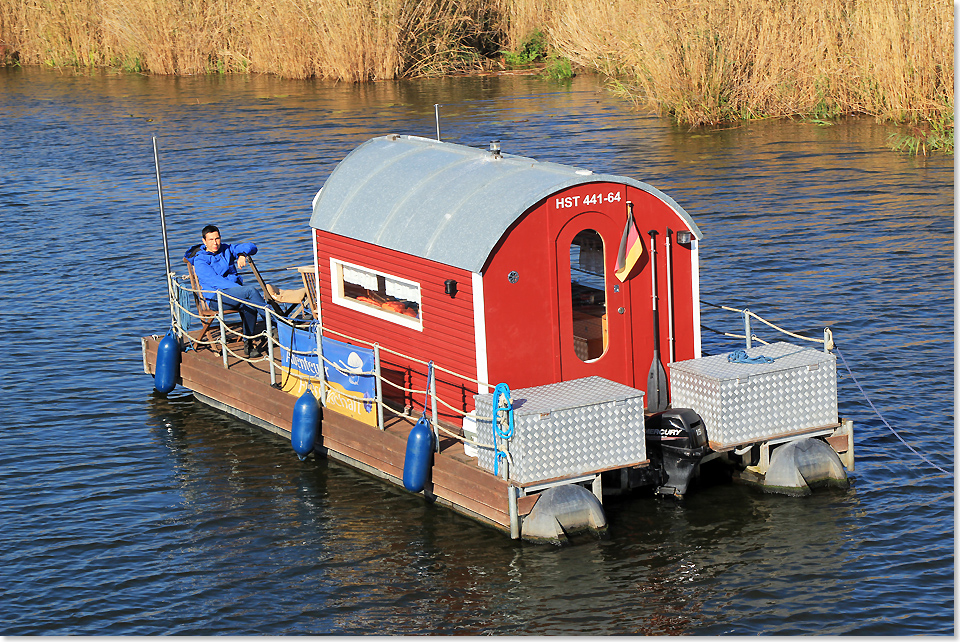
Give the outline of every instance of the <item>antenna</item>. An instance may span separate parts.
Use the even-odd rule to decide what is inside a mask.
[[[437,141],[441,140],[440,120],[439,113],[439,108],[440,104],[435,104],[435,109],[436,131],[436,137]]]

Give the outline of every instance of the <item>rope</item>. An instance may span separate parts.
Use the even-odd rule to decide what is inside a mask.
[[[934,468],[943,473],[952,476],[951,473],[932,462],[907,443],[890,425],[883,417],[869,398],[850,368],[838,347],[833,347],[841,359],[848,372],[862,394],[870,406],[888,429],[912,452]]]
[[[755,357],[749,357],[744,349],[739,349],[732,352],[728,355],[728,362],[743,364],[760,364],[773,363],[774,359],[763,355],[759,355]]]
[[[509,452],[499,450],[497,446],[497,438],[506,441],[512,438],[514,431],[514,415],[512,401],[509,388],[506,383],[499,383],[495,388],[492,401],[494,416],[492,423],[492,429],[494,433],[494,475],[498,477],[499,462],[501,458],[506,459],[510,463]],[[507,412],[506,429],[501,427],[501,412]],[[507,404],[501,408],[499,403],[501,396],[505,397]]]
[[[786,330],[764,319],[753,312],[748,310],[735,308],[727,306],[715,304],[701,299],[701,303],[720,309],[739,313],[742,315],[751,317],[782,333],[795,338],[822,344],[825,343],[825,339],[812,338],[800,335]]]
[[[737,334],[720,331],[712,328],[703,324],[700,325],[701,328],[717,334],[733,338],[742,339],[746,338],[744,334]],[[754,334],[751,334],[751,339],[760,343],[764,345],[769,345],[769,342],[765,341]]]

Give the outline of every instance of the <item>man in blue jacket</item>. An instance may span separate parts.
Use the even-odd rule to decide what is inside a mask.
[[[256,245],[252,243],[222,244],[219,229],[211,224],[202,229],[202,245],[197,245],[189,249],[184,256],[193,266],[204,298],[211,302],[211,308],[216,309],[217,290],[228,296],[222,297],[224,309],[239,309],[243,334],[249,337],[254,334],[258,314],[262,315],[262,307],[266,305],[265,299],[256,286],[244,286],[242,278],[238,273],[238,269],[243,268],[247,263],[245,255],[255,255],[258,251]],[[246,339],[245,344],[246,354],[252,358],[260,357],[261,353],[254,345],[252,339]],[[261,307],[254,307],[241,302],[247,302]]]

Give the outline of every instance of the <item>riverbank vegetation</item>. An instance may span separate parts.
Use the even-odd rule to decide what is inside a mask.
[[[313,77],[357,81],[477,71],[499,66],[546,63],[555,78],[569,77],[576,68],[604,73],[618,91],[636,103],[695,127],[762,118],[800,117],[825,121],[849,114],[864,114],[903,125],[892,145],[918,153],[953,149],[953,7],[947,0],[628,0],[195,0],[188,2],[161,0],[0,0],[0,57],[10,63],[89,67],[111,66],[133,71],[167,74],[228,73],[270,73],[291,78]]]
[[[297,79],[312,77],[338,80],[359,81],[442,74],[482,68],[498,50],[501,36],[499,8],[483,0],[146,0],[0,0],[0,38],[6,59],[21,64],[88,67],[114,67],[130,71],[161,74],[266,73]]]

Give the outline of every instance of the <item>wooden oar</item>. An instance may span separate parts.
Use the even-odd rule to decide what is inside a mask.
[[[657,301],[656,250],[656,230],[649,230],[650,239],[651,255],[650,263],[651,267],[652,290],[653,328],[654,345],[652,361],[648,375],[646,398],[647,412],[660,412],[667,409],[668,403],[668,386],[666,373],[661,361],[659,351],[659,319]]]

